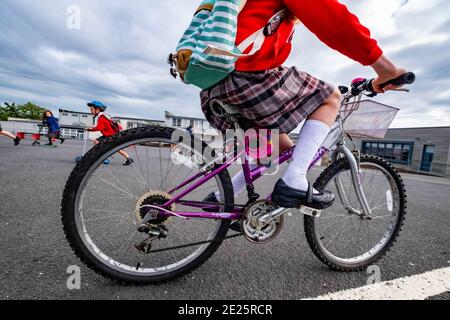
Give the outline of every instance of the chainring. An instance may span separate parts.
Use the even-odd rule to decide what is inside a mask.
[[[279,208],[278,206],[271,202],[266,200],[259,200],[248,207],[244,214],[242,222],[242,231],[246,239],[252,243],[265,244],[274,240],[278,236],[282,229],[284,222],[284,216],[281,216],[276,219],[270,221],[266,224],[262,225],[258,222],[259,217],[263,216],[264,214],[272,212]]]

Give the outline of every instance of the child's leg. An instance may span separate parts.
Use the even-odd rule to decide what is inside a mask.
[[[313,158],[329,133],[331,127],[335,121],[340,107],[341,94],[337,91],[336,91],[327,99],[324,104],[317,109],[309,118],[305,123],[298,138],[297,144],[294,150],[293,160],[283,178],[283,181],[290,187],[298,190],[307,191],[309,184],[306,175]]]
[[[130,157],[125,151],[121,150],[120,149],[119,154],[121,154],[124,158],[129,159]]]
[[[14,140],[15,138],[16,140],[16,136],[7,131],[0,131],[0,135],[2,135],[10,138]]]
[[[232,183],[235,197],[240,195],[246,188],[246,182],[244,172],[242,169],[232,178]],[[250,170],[253,170],[259,167],[255,159],[251,159],[250,162],[249,166]],[[218,191],[214,193],[216,200],[219,200],[220,196],[220,192]]]
[[[244,191],[246,187],[246,183],[244,174],[243,170],[239,170],[241,171],[235,175],[232,179],[232,183],[235,197],[239,195]],[[274,141],[274,144],[278,144],[279,152],[281,153],[295,146],[290,138],[287,134],[280,134],[278,141]],[[257,168],[256,160],[252,159],[250,162],[250,169],[253,170]],[[215,194],[216,200],[221,196],[218,190]]]
[[[52,133],[48,133],[47,136],[49,143],[46,145],[52,145],[53,143],[53,135]]]
[[[124,159],[125,157],[127,161],[122,165],[126,166],[129,166],[133,164],[134,162],[134,160],[124,151],[122,150],[118,152],[124,157]]]
[[[56,139],[60,140],[61,144],[64,143],[65,140],[66,139],[61,136],[61,132],[57,132],[56,137]]]

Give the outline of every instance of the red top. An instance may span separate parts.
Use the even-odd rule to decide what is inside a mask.
[[[117,134],[117,131],[112,127],[111,122],[104,114],[100,114],[98,117],[97,126],[93,128],[92,128],[88,131],[95,131],[93,132],[100,131],[104,137],[109,137]]]
[[[357,17],[348,11],[347,7],[336,0],[249,0],[239,16],[238,25],[237,41],[238,45],[255,32],[266,25],[270,18],[280,10],[286,7],[312,32],[327,45],[354,60],[364,65],[371,65],[382,55],[382,51],[375,40],[371,38],[370,31],[360,23]],[[261,50],[251,57],[239,59],[236,64],[236,71],[259,71],[279,67],[285,62],[289,55],[292,47],[290,40],[294,27],[294,22],[286,19],[275,34],[267,38]]]

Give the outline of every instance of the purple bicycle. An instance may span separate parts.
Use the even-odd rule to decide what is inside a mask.
[[[404,184],[396,170],[385,160],[372,155],[362,155],[355,146],[352,150],[346,145],[353,135],[378,136],[387,130],[397,111],[387,106],[375,112],[364,107],[368,102],[362,99],[363,95],[374,96],[370,80],[356,79],[350,88],[340,87],[343,97],[341,112],[330,134],[317,154],[311,169],[326,154],[330,155],[331,164],[320,174],[314,185],[316,189],[333,191],[338,197],[332,207],[321,211],[303,206],[297,209],[280,208],[270,201],[270,195],[262,197],[255,192],[254,182],[273,168],[288,162],[292,155],[291,149],[270,160],[270,164],[251,170],[245,148],[238,150],[236,140],[225,142],[234,144],[230,151],[226,148],[215,149],[196,138],[185,139],[187,133],[161,126],[142,127],[123,132],[96,146],[84,156],[74,169],[67,182],[62,201],[62,222],[67,239],[78,257],[90,268],[104,276],[122,283],[135,284],[156,283],[173,279],[194,270],[210,258],[224,241],[231,238],[242,237],[258,245],[274,240],[279,235],[286,213],[303,214],[307,241],[317,257],[335,271],[361,271],[381,258],[391,248],[401,229],[406,211],[406,196]],[[236,204],[229,171],[237,160],[241,160],[247,184],[248,200],[245,204]],[[101,163],[119,151],[128,148],[136,162],[127,168],[113,162],[107,167]],[[390,82],[398,85],[414,83],[415,75],[410,73]],[[220,201],[208,203],[203,200],[212,192],[218,192]],[[223,116],[232,116],[235,107],[220,105]],[[229,232],[232,221],[240,221],[240,231]]]

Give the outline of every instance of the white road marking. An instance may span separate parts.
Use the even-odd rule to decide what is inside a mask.
[[[309,300],[423,300],[429,297],[435,296],[450,291],[450,268],[443,268],[417,275],[401,278],[395,280],[374,284],[359,288],[346,290],[321,296]]]

